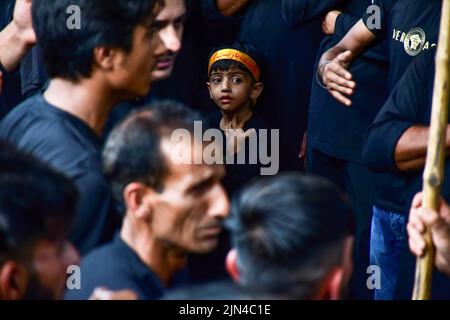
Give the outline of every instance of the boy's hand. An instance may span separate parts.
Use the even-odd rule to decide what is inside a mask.
[[[352,102],[346,96],[353,94],[356,84],[352,79],[351,73],[347,71],[353,56],[351,51],[345,51],[337,56],[333,61],[328,61],[320,66],[319,73],[323,83],[327,88],[331,95],[340,102],[347,106],[351,106]]]
[[[32,24],[32,17],[31,12],[32,0],[17,0],[16,3],[13,16],[13,23],[17,29],[20,37],[26,46],[31,46],[35,44],[37,40]]]
[[[256,134],[256,129],[248,129],[245,133],[242,129],[244,124],[239,122],[238,124],[236,114],[232,120],[225,128],[225,132],[227,144],[227,155],[231,155],[239,153],[242,148],[243,143],[245,143],[245,140],[255,134]]]
[[[439,213],[422,207],[422,193],[418,193],[414,198],[410,212],[409,220],[407,228],[409,239],[409,246],[411,250],[416,256],[420,257],[425,254],[426,244],[424,237],[426,227],[431,230],[433,244],[436,250],[435,263],[438,269],[450,276],[450,207],[441,198]]]
[[[335,27],[337,18],[341,13],[341,11],[335,10],[328,12],[322,22],[322,28],[323,32],[327,35],[333,35],[335,31]]]

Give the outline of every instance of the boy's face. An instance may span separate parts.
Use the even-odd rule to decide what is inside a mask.
[[[250,108],[252,103],[255,103],[262,90],[262,83],[254,83],[253,78],[245,72],[237,68],[233,68],[226,71],[222,71],[218,70],[211,72],[207,85],[209,90],[211,99],[213,99],[215,103],[223,112],[232,113],[238,112],[246,108]]]

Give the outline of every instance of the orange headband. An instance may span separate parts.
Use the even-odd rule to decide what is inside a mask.
[[[210,74],[211,68],[214,63],[220,60],[234,60],[239,62],[245,65],[245,66],[250,72],[257,82],[260,80],[260,70],[256,62],[248,55],[240,51],[233,49],[224,49],[218,51],[214,53],[210,59],[208,69],[208,74]]]

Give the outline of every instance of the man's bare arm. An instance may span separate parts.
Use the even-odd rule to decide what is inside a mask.
[[[217,6],[220,12],[225,16],[232,16],[238,13],[244,9],[249,3],[253,1],[254,0],[216,0]]]
[[[6,71],[12,71],[17,67],[23,57],[36,42],[36,36],[32,27],[31,8],[32,0],[17,0],[14,11],[13,20],[5,29],[0,32],[0,62]]]
[[[429,127],[421,126],[414,126],[406,130],[397,143],[395,151],[395,161],[397,168],[401,171],[409,171],[423,169],[426,159],[429,134]],[[447,126],[446,153],[449,154],[450,150],[450,126]]]
[[[346,97],[352,94],[357,84],[352,80],[352,76],[347,70],[349,66],[356,56],[367,48],[376,38],[374,34],[366,27],[362,19],[360,19],[341,41],[323,54],[319,62],[319,68],[318,72],[320,78],[330,93],[339,101],[347,106],[351,106],[351,100]]]

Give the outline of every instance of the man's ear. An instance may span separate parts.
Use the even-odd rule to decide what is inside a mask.
[[[0,300],[19,300],[24,298],[27,289],[28,283],[28,276],[25,268],[14,261],[6,261],[0,268]]]
[[[226,258],[226,268],[227,270],[234,282],[238,283],[240,279],[239,272],[237,265],[237,253],[236,249],[231,249],[228,254]]]
[[[213,97],[211,89],[211,84],[210,82],[206,82],[207,87],[209,92],[210,99],[213,99]]]
[[[263,91],[264,87],[263,83],[262,82],[258,82],[253,85],[253,86],[251,94],[251,99],[254,105],[257,101]]]
[[[153,210],[156,192],[150,188],[141,183],[137,182],[133,182],[126,186],[123,192],[123,198],[126,206],[126,210],[132,213],[136,218],[140,218],[149,219],[151,215]]]
[[[101,69],[108,70],[112,70],[114,66],[114,61],[117,57],[116,56],[117,50],[104,46],[99,46],[101,47],[96,47],[94,50],[94,58],[95,64],[99,66]]]

